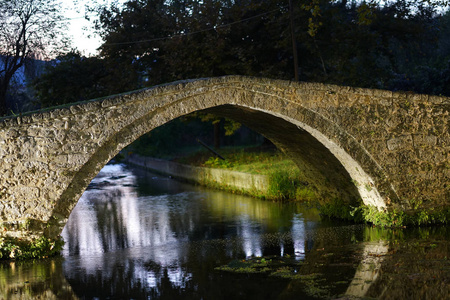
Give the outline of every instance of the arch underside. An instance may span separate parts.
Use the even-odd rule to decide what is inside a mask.
[[[369,171],[381,172],[373,161],[365,156],[354,159],[344,148],[333,143],[330,138],[314,128],[313,121],[308,124],[303,122],[298,119],[307,119],[306,114],[316,117],[312,111],[303,109],[300,105],[293,106],[300,118],[295,118],[284,113],[283,108],[286,104],[283,99],[279,99],[280,105],[279,112],[274,111],[273,105],[268,111],[257,101],[253,105],[247,102],[249,97],[243,101],[242,91],[231,93],[228,88],[220,101],[220,92],[215,91],[209,96],[199,92],[199,97],[192,96],[178,100],[165,106],[151,111],[146,115],[131,122],[113,135],[93,153],[88,162],[82,166],[74,176],[71,183],[58,200],[52,213],[59,222],[56,226],[50,226],[45,235],[52,236],[58,235],[62,230],[71,212],[84,190],[105,164],[115,156],[118,152],[144,134],[172,120],[184,115],[201,110],[238,121],[271,140],[277,147],[288,155],[298,166],[303,175],[302,180],[313,188],[323,202],[338,199],[345,204],[354,206],[362,203],[377,206],[380,210],[386,207],[384,198],[387,193],[381,196],[377,188],[380,184],[379,178],[372,178],[364,171],[369,166],[376,166]],[[325,121],[321,120],[323,126],[333,126]],[[234,94],[233,99],[229,99],[230,94]],[[246,90],[247,95],[251,92],[255,92]],[[365,159],[362,164],[357,162]]]
[[[206,110],[217,115],[233,119],[243,124],[264,136],[272,142],[282,151],[290,157],[299,168],[302,175],[302,182],[313,188],[322,203],[337,200],[345,204],[355,206],[362,204],[360,192],[355,184],[355,180],[349,173],[343,165],[330,150],[315,137],[302,127],[284,119],[266,112],[244,107],[229,105],[225,105]]]

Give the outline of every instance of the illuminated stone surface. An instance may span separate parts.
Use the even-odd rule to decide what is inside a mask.
[[[450,200],[450,141],[449,124],[450,98],[310,83],[298,83],[267,79],[230,76],[217,78],[182,81],[27,115],[0,119],[0,212],[4,235],[31,238],[44,234],[50,237],[59,235],[70,213],[85,189],[102,167],[122,149],[143,134],[176,118],[200,110],[204,110],[234,119],[263,134],[294,160],[305,176],[305,180],[318,191],[324,201],[338,198],[349,204],[366,204],[389,210],[395,208],[407,211],[421,202],[421,208],[448,207]]]

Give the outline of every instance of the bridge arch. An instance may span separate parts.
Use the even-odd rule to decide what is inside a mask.
[[[272,93],[266,89],[266,84],[256,80],[249,85],[241,86],[241,78],[235,78],[236,82],[227,78],[224,83],[220,78],[215,84],[205,87],[202,81],[177,83],[156,88],[164,90],[158,93],[169,93],[174,99],[137,118],[128,115],[133,121],[114,132],[99,148],[94,151],[85,164],[77,171],[72,180],[57,202],[52,215],[61,220],[67,220],[72,209],[89,183],[102,167],[125,147],[144,134],[177,118],[198,111],[208,112],[233,119],[248,126],[269,139],[279,148],[290,156],[299,167],[306,182],[314,187],[324,201],[338,199],[349,205],[365,204],[374,206],[381,210],[387,208],[382,194],[391,198],[396,196],[394,191],[390,189],[378,191],[378,186],[384,188],[379,176],[375,177],[364,170],[368,169],[375,174],[384,174],[380,167],[358,142],[353,139],[344,129],[313,110],[304,107],[302,96],[292,101],[287,97]],[[146,93],[146,91],[138,91],[126,95],[132,98]],[[154,102],[153,94],[142,101]],[[296,87],[289,82],[281,82],[287,87]],[[110,100],[114,103],[124,99],[120,97]],[[173,94],[173,90],[181,92]],[[117,104],[105,107],[115,107]],[[352,157],[349,152],[357,157]],[[200,84],[201,88],[195,87]],[[187,90],[191,91],[184,95]]]
[[[142,135],[172,120],[196,111],[205,111],[234,119],[264,135],[294,160],[311,185],[316,187],[323,199],[339,199],[350,205],[362,203],[374,206],[381,210],[395,208],[410,209],[410,196],[422,199],[443,199],[439,205],[448,203],[449,187],[440,183],[448,179],[448,144],[448,131],[449,102],[447,98],[432,98],[374,90],[359,89],[312,83],[296,83],[285,81],[235,76],[182,81],[24,116],[0,120],[0,143],[5,146],[0,152],[0,157],[5,163],[0,168],[4,177],[0,177],[2,218],[3,224],[12,224],[5,232],[12,235],[39,235],[45,228],[46,236],[56,236],[60,233],[71,211],[89,183],[99,172],[101,168],[121,150]],[[435,136],[405,126],[404,122],[414,118],[426,123],[422,115],[432,110],[439,112],[429,125],[424,123],[420,128],[429,128],[442,119],[443,127],[437,127]],[[409,171],[417,166],[433,167],[434,194],[425,192],[431,182],[404,169],[406,162]],[[19,233],[17,224],[25,221],[34,224],[26,234]],[[442,156],[427,157],[423,150],[434,149]],[[421,150],[414,148],[417,143]]]

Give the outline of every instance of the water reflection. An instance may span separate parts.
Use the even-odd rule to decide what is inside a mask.
[[[369,242],[364,244],[363,258],[357,268],[353,279],[345,294],[350,296],[363,297],[366,295],[373,282],[377,279],[385,256],[388,252],[389,247],[386,241],[380,241],[376,242]]]
[[[63,275],[62,264],[62,258],[56,258],[37,262],[32,261],[18,262],[13,261],[0,263],[0,299],[53,299],[78,299],[73,291],[71,286]]]
[[[34,299],[38,297],[49,299],[212,299],[341,299],[365,297],[391,299],[448,299],[450,279],[449,233],[447,227],[398,230],[390,230],[320,220],[316,211],[294,204],[271,203],[237,195],[207,190],[179,183],[170,179],[120,165],[107,165],[94,180],[73,211],[63,232],[66,243],[62,258],[27,263],[11,262],[0,264],[0,299]],[[285,279],[263,275],[225,273],[213,270],[232,261],[257,256],[269,256],[288,257],[299,263],[297,279]]]
[[[297,206],[266,202],[242,196],[204,190],[200,191],[192,186],[180,184],[169,179],[144,173],[139,176],[120,165],[106,166],[94,180],[73,211],[63,232],[63,237],[66,243],[63,253],[66,257],[65,270],[69,280],[80,281],[80,276],[86,280],[91,280],[101,269],[102,277],[114,282],[112,289],[125,289],[120,283],[123,279],[117,272],[128,274],[129,286],[125,288],[128,293],[141,287],[158,294],[163,281],[178,289],[185,289],[195,276],[194,272],[203,264],[205,259],[214,259],[221,262],[233,257],[249,257],[267,255],[284,255],[287,249],[293,249],[291,255],[296,255],[300,259],[305,258],[305,221],[301,213],[296,212]],[[193,257],[199,257],[197,266],[190,268],[185,266],[192,264]],[[151,192],[153,185],[158,192]]]

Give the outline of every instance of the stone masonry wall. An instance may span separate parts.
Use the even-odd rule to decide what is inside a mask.
[[[301,83],[234,76],[216,78],[182,81],[111,97],[16,117],[0,119],[0,215],[4,235],[32,238],[41,235],[54,236],[60,233],[72,209],[91,180],[111,158],[141,135],[178,117],[199,110],[207,110],[233,117],[251,126],[274,141],[277,146],[290,155],[304,172],[306,181],[323,193],[323,199],[346,198],[353,204],[359,196],[364,203],[376,206],[380,209],[415,209],[450,206],[450,144],[449,121],[450,103],[449,98],[309,83]]]

